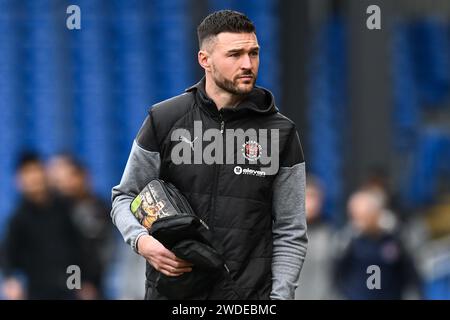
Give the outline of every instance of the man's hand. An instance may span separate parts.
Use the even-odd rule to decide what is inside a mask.
[[[158,271],[168,276],[179,276],[184,273],[192,271],[192,264],[184,260],[178,258],[170,251],[166,248],[157,240],[153,237],[149,235],[144,235],[139,237],[137,245],[139,253],[142,256]]]

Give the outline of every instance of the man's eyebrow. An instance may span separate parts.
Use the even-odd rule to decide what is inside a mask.
[[[233,48],[235,49],[231,49],[226,52],[228,53],[236,53],[241,52],[245,50],[244,48]],[[254,46],[256,47],[252,47],[249,51],[259,51],[260,47],[258,46]]]

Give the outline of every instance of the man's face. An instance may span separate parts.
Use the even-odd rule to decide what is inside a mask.
[[[225,32],[219,34],[213,39],[208,51],[210,69],[209,71],[215,84],[223,90],[236,95],[248,94],[253,88],[255,84],[258,72],[259,64],[259,47],[255,33],[233,33]]]
[[[309,186],[307,183],[305,193],[305,201],[306,217],[308,221],[309,222],[310,222],[319,217],[321,213],[323,202],[323,195],[321,190],[316,186]]]
[[[19,170],[17,177],[17,181],[19,190],[23,193],[26,198],[33,200],[40,198],[46,194],[47,190],[47,181],[44,168],[42,164],[38,163],[29,163]]]
[[[381,208],[377,206],[377,204],[374,199],[369,196],[365,194],[357,194],[350,199],[348,207],[349,212],[352,224],[358,230],[364,233],[379,229],[379,222],[381,215]]]
[[[54,157],[50,162],[48,169],[48,174],[51,186],[64,195],[71,197],[76,197],[79,193],[84,191],[85,186],[86,182],[85,179],[85,175],[81,172],[73,165],[67,160],[63,157]]]

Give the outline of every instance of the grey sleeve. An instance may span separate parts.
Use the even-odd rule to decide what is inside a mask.
[[[141,225],[131,212],[130,207],[131,202],[152,179],[159,177],[160,167],[160,155],[158,152],[148,151],[138,145],[135,139],[124,171],[119,185],[115,186],[112,190],[112,204],[111,217],[113,222],[120,232],[127,243],[137,252],[136,245],[138,239],[141,235],[148,234],[146,228]]]
[[[308,241],[306,220],[305,213],[305,162],[295,164],[291,167],[281,167],[274,182],[273,201],[273,229],[272,227],[273,241],[272,280],[272,291],[270,295],[271,300],[280,299],[285,300],[290,299],[294,299],[298,281],[306,254]]]

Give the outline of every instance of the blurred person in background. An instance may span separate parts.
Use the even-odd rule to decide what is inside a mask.
[[[419,268],[422,264],[420,250],[422,246],[427,240],[427,233],[426,226],[422,218],[417,213],[415,208],[406,208],[402,202],[400,195],[391,188],[390,181],[390,176],[385,168],[378,166],[374,166],[369,171],[369,173],[361,185],[361,189],[373,191],[381,196],[383,204],[383,211],[380,220],[380,227],[392,233],[395,232],[397,237],[401,239],[406,249],[411,255]],[[416,295],[413,292],[412,296]]]
[[[21,199],[11,217],[4,244],[4,269],[6,278],[3,287],[3,294],[8,299],[76,299],[76,293],[67,287],[68,274],[66,269],[71,265],[78,265],[82,270],[79,236],[70,218],[70,204],[50,191],[47,180],[44,165],[37,155],[33,153],[27,153],[22,155],[18,162],[16,170],[16,182],[21,195]]]
[[[383,214],[381,220],[383,227],[392,231],[400,227],[400,224],[405,222],[409,217],[406,211],[402,209],[398,195],[393,192],[389,182],[390,178],[385,168],[378,166],[374,166],[369,171],[368,175],[361,185],[361,189],[372,191],[379,194],[383,203]]]
[[[308,225],[309,249],[299,281],[299,285],[296,290],[295,295],[295,300],[329,299],[332,297],[331,258],[330,253],[331,229],[323,219],[322,214],[324,199],[324,190],[319,180],[313,176],[308,176],[306,180],[305,202],[307,225]]]
[[[79,292],[79,298],[88,300],[93,299],[100,299],[104,297],[103,293],[105,273],[111,260],[113,247],[113,227],[109,217],[110,207],[100,198],[93,193],[89,181],[89,175],[85,167],[75,158],[69,154],[59,154],[50,159],[47,169],[50,182],[52,187],[59,193],[70,201],[73,207],[71,217],[81,237],[81,246],[84,269],[82,271],[82,277],[83,283]]]
[[[382,221],[385,201],[383,194],[374,190],[362,189],[352,194],[348,202],[348,211],[350,218],[350,226],[343,232],[335,258],[334,278],[337,289],[342,297],[349,299],[403,299],[406,291],[412,287],[420,292],[420,280],[413,261],[393,229],[383,227]],[[380,270],[380,288],[369,289],[367,282],[372,273],[368,271],[368,266],[377,266]]]

